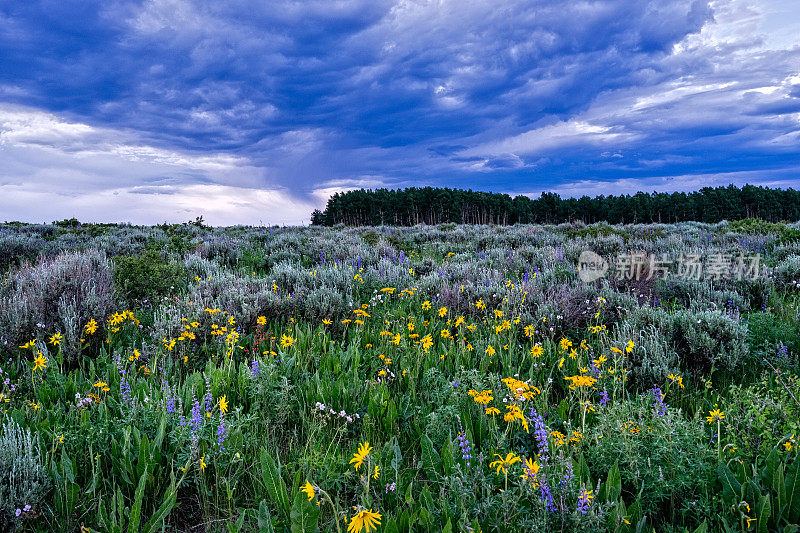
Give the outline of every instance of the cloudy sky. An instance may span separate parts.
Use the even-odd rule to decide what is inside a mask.
[[[201,215],[212,224],[300,224],[335,191],[364,187],[449,186],[537,196],[546,189],[568,196],[698,189],[703,186],[751,183],[796,188],[800,185],[800,3],[796,0],[479,0],[397,1],[371,0],[226,0],[74,1],[0,0],[0,220],[50,221],[74,216],[85,221],[184,222]]]

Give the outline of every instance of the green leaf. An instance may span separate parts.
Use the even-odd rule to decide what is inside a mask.
[[[629,506],[627,510],[627,514],[628,518],[631,523],[636,525],[636,530],[638,531],[640,521],[644,519],[642,511],[640,499],[639,501],[638,497],[635,502]]]
[[[443,445],[441,455],[442,465],[443,471],[445,475],[450,475],[455,464],[451,449],[451,441],[447,440]]]
[[[436,509],[434,503],[433,498],[429,490],[427,484],[423,489],[420,495],[420,502],[424,507],[426,509],[432,512]]]
[[[413,497],[412,491],[413,481],[411,481],[408,485],[405,492],[404,498],[405,502],[409,505],[413,505],[415,501]]]
[[[135,493],[133,506],[131,507],[130,518],[128,525],[128,533],[138,533],[145,487],[147,482],[147,478],[149,473],[149,470],[146,466],[141,476]]]
[[[766,458],[766,465],[763,472],[763,476],[768,486],[774,486],[774,478],[778,469],[783,467],[783,464],[780,458],[780,455],[776,448],[773,448]]]
[[[397,523],[393,518],[390,517],[386,519],[383,531],[385,533],[399,533],[399,529]]]
[[[401,465],[402,461],[402,454],[398,442],[397,437],[392,437],[391,441],[393,452],[393,456],[391,460],[391,467],[396,471],[398,471]]]
[[[396,405],[393,399],[390,399],[387,406],[386,413],[384,420],[384,429],[389,433],[393,432],[394,424],[398,416],[398,413]]]
[[[787,520],[791,523],[797,523],[800,516],[800,461],[796,457],[791,466],[788,468],[785,482],[786,514]]]
[[[618,465],[618,463],[615,463],[608,473],[607,479],[603,487],[603,493],[606,502],[615,502],[621,495],[621,477]]]
[[[726,503],[730,504],[734,502],[738,502],[741,498],[742,486],[736,478],[733,473],[727,465],[723,463],[720,463],[717,468],[717,475],[723,487],[723,498]]]
[[[164,521],[169,514],[176,506],[178,487],[177,489],[174,471],[170,473],[170,485],[165,495],[161,504],[152,515],[149,520],[142,528],[142,533],[152,533],[161,528]]]
[[[594,484],[591,479],[590,472],[583,453],[579,453],[576,461],[573,461],[574,465],[574,474],[576,478],[584,482],[588,486],[593,486]]]
[[[778,523],[782,514],[785,510],[786,502],[786,488],[784,474],[784,467],[782,463],[775,469],[772,481],[772,487],[775,491],[775,498],[773,514],[774,518],[773,522]]]
[[[448,519],[446,524],[444,528],[442,529],[442,533],[452,533],[452,524],[450,519]]]
[[[423,466],[430,479],[438,472],[441,465],[441,461],[439,455],[434,448],[433,443],[427,435],[422,435],[421,440]]]
[[[259,504],[258,515],[258,529],[259,533],[274,533],[274,528],[272,522],[271,514],[270,514],[266,500],[261,500]]]
[[[771,516],[771,506],[769,493],[761,496],[761,497],[756,505],[757,531],[759,533],[768,533],[768,523]]]
[[[707,521],[705,519],[694,531],[693,533],[707,533],[708,529]]]
[[[241,512],[239,517],[235,524],[231,525],[229,522],[227,525],[229,533],[237,533],[241,532],[243,527],[244,521],[246,517],[246,512]]]
[[[295,496],[290,515],[291,523],[291,533],[309,533],[317,531],[317,525],[319,513],[319,506],[310,503],[302,492],[298,492]]]
[[[262,448],[260,456],[260,460],[262,481],[272,501],[278,509],[285,523],[289,523],[290,504],[288,492],[287,488],[281,476],[275,461],[266,449]]]
[[[400,531],[410,531],[414,519],[406,508],[398,517],[397,526]]]
[[[63,472],[63,475],[69,483],[74,483],[75,481],[73,465],[71,460],[68,456],[65,450],[62,448],[61,460],[61,464]]]

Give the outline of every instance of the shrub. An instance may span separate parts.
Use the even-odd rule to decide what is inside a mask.
[[[7,285],[0,287],[0,344],[10,349],[42,335],[63,332],[64,339],[61,345],[63,353],[71,358],[78,352],[82,328],[92,317],[101,323],[116,306],[113,290],[112,269],[104,254],[94,250],[77,253],[63,253],[50,260],[45,260],[33,267],[28,267],[13,274]]]
[[[719,311],[707,311],[695,312],[683,309],[672,314],[657,308],[642,307],[629,314],[624,321],[615,331],[614,338],[622,343],[631,337],[638,345],[631,356],[633,374],[643,380],[660,381],[675,369],[673,365],[677,364],[679,369],[700,374],[709,371],[712,366],[730,371],[739,369],[748,352],[746,325]],[[645,381],[643,385],[648,386],[652,384]]]
[[[602,477],[618,463],[626,501],[633,501],[639,496],[644,513],[671,522],[675,520],[675,513],[682,509],[692,509],[696,513],[700,488],[709,482],[713,472],[715,454],[699,420],[687,420],[678,409],[666,408],[662,416],[655,408],[653,393],[649,392],[633,400],[624,401],[599,410],[596,423],[591,433],[593,445],[587,448],[587,461],[595,477]]]
[[[33,437],[29,428],[23,429],[11,418],[7,418],[0,428],[0,523],[6,531],[15,529],[26,516],[41,513],[45,504],[45,497],[49,490],[50,479],[40,457],[38,437]],[[22,512],[17,515],[17,508]]]
[[[737,456],[748,462],[763,461],[772,449],[791,436],[800,433],[800,408],[795,400],[800,394],[800,382],[796,376],[787,376],[780,385],[765,379],[748,386],[732,384],[723,407],[726,417],[723,421],[722,431],[727,441],[736,446]]]
[[[183,267],[177,263],[165,260],[161,253],[153,249],[149,249],[139,256],[126,256],[118,258],[115,262],[114,275],[114,280],[118,289],[129,302],[152,300],[170,294],[180,287],[185,284]]]
[[[782,223],[771,223],[758,218],[748,218],[729,223],[728,227],[730,232],[753,234],[759,234],[766,235],[772,233],[780,233],[787,227]]]
[[[790,284],[793,282],[800,282],[800,255],[790,255],[778,264],[774,270],[774,274],[776,281],[785,284]]]
[[[749,315],[748,320],[748,340],[752,356],[756,359],[755,363],[761,363],[765,357],[772,362],[781,346],[786,346],[790,349],[785,355],[788,360],[790,355],[793,362],[800,353],[800,330],[797,323],[787,318],[764,312],[757,312]],[[784,362],[788,364],[789,360]]]

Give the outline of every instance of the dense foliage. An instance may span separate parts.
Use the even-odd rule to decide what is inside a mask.
[[[71,219],[52,225],[0,224],[0,375],[0,531],[386,531],[611,531],[615,532],[796,531],[800,516],[800,366],[800,243],[797,225],[748,220],[740,222],[619,225],[363,227],[353,228],[208,228],[200,222],[146,227],[83,224]],[[593,280],[575,267],[589,251],[607,260],[608,271]],[[626,256],[694,266],[658,277],[653,261],[634,273]]]
[[[384,224],[403,225],[451,223],[472,224],[558,223],[579,220],[585,223],[604,221],[613,224],[694,221],[715,222],[756,217],[774,222],[800,219],[800,191],[775,189],[746,185],[741,188],[732,185],[718,188],[706,187],[694,192],[654,193],[639,192],[634,195],[562,198],[557,194],[545,191],[537,200],[521,195],[513,198],[506,194],[487,193],[444,188],[411,188],[400,190],[357,190],[335,194],[330,198],[324,211],[314,211],[311,223],[318,225],[377,225]]]

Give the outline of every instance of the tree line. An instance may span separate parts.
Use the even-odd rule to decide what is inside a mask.
[[[792,189],[778,189],[749,185],[741,187],[730,185],[726,187],[706,187],[694,192],[653,193],[639,192],[633,195],[562,198],[556,193],[544,192],[537,198],[457,189],[425,187],[421,188],[361,190],[337,193],[330,197],[324,211],[314,210],[311,219],[313,225],[391,225],[406,226],[420,224],[434,225],[444,223],[509,225],[519,223],[557,223],[580,220],[588,224],[603,221],[610,223],[666,223],[686,221],[712,222],[757,218],[774,222],[800,220],[800,191]]]

